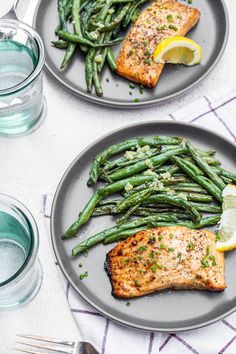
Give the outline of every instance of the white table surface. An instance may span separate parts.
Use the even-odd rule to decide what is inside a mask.
[[[7,314],[0,314],[0,354],[14,353],[16,333],[31,333],[54,336],[65,338],[78,338],[78,330],[68,309],[66,300],[55,267],[53,255],[48,236],[45,230],[44,218],[41,211],[42,197],[43,193],[54,190],[63,173],[70,163],[83,148],[100,136],[114,129],[136,121],[147,121],[153,119],[160,119],[164,116],[186,105],[190,102],[230,81],[236,82],[236,47],[235,43],[236,33],[236,0],[226,0],[230,17],[230,33],[228,45],[225,53],[219,64],[203,82],[187,94],[170,102],[151,108],[129,111],[110,109],[88,103],[68,93],[55,82],[45,74],[44,79],[44,91],[47,102],[47,116],[45,121],[39,129],[29,136],[13,140],[0,139],[0,192],[14,196],[28,206],[34,215],[38,224],[40,232],[40,247],[39,256],[43,266],[44,276],[42,287],[39,293],[32,303],[21,309]],[[12,1],[11,0],[0,1],[0,16],[6,11]],[[31,10],[27,13],[28,18],[31,14]]]

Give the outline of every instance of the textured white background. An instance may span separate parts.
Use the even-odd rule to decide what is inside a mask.
[[[235,43],[236,33],[236,2],[232,0],[226,0],[230,17],[230,36],[226,51],[221,61],[209,77],[193,90],[186,95],[171,102],[153,108],[129,111],[110,109],[93,105],[83,101],[66,92],[45,74],[44,81],[44,91],[48,107],[47,118],[39,130],[29,136],[15,140],[0,139],[0,191],[18,198],[30,208],[36,219],[40,230],[40,250],[39,254],[44,270],[44,278],[41,291],[31,304],[26,307],[8,314],[0,314],[0,354],[14,353],[14,342],[16,333],[34,333],[65,338],[78,338],[78,331],[67,307],[67,303],[55,268],[53,256],[41,211],[42,199],[42,193],[54,190],[64,171],[70,163],[83,148],[100,136],[114,129],[136,121],[146,121],[152,119],[160,119],[165,115],[174,111],[203,95],[208,93],[229,81],[236,81],[236,47]],[[10,0],[0,0],[0,17],[12,5]]]

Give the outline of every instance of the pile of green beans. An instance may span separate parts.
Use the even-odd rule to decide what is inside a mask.
[[[94,185],[98,182],[106,180],[105,184],[98,188],[79,215],[77,220],[72,224],[61,238],[67,239],[78,235],[79,229],[93,217],[104,215],[114,215],[119,217],[114,227],[100,232],[79,243],[72,251],[73,256],[86,251],[100,242],[106,244],[126,238],[142,230],[154,227],[180,225],[195,229],[205,227],[219,223],[222,211],[222,192],[227,183],[236,183],[236,174],[224,170],[220,165],[220,161],[215,158],[215,151],[202,151],[193,146],[191,142],[179,137],[158,136],[127,140],[108,147],[94,158],[89,174],[88,186]]]
[[[87,90],[90,94],[94,85],[97,96],[103,96],[103,91],[101,81],[101,72],[106,62],[112,71],[116,70],[116,61],[111,47],[121,42],[124,37],[118,37],[119,33],[126,30],[130,23],[135,21],[139,15],[141,6],[150,0],[58,0],[58,6],[59,24],[54,32],[58,37],[58,41],[52,41],[52,45],[60,49],[64,49],[65,53],[60,67],[62,71],[67,68],[76,52],[77,47],[82,52],[85,57],[85,74],[87,86]],[[70,32],[69,28],[72,24],[73,32]]]

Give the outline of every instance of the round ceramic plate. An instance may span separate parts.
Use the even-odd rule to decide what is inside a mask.
[[[49,73],[61,84],[70,91],[79,96],[92,102],[115,107],[129,108],[149,106],[162,102],[175,97],[189,90],[201,80],[209,73],[219,60],[224,51],[228,36],[228,17],[226,7],[223,0],[194,0],[192,7],[198,8],[202,14],[199,23],[187,36],[198,42],[203,47],[203,58],[201,64],[191,67],[187,67],[176,65],[166,65],[166,66],[155,89],[145,89],[141,95],[137,84],[134,91],[129,89],[129,81],[113,73],[106,67],[102,74],[102,84],[104,92],[103,97],[98,97],[95,93],[87,94],[84,69],[84,59],[80,52],[75,55],[71,64],[66,71],[60,71],[59,68],[64,54],[64,50],[57,49],[51,46],[51,41],[55,40],[55,29],[58,24],[57,1],[53,0],[41,0],[37,8],[34,19],[34,26],[41,36],[44,42],[46,51],[46,67]],[[114,47],[116,57],[117,56],[121,45]],[[133,102],[138,98],[141,102]],[[179,1],[185,4],[187,1]],[[132,97],[128,94],[132,91]]]
[[[236,251],[228,252],[226,256],[226,274],[227,288],[224,292],[216,293],[205,291],[190,290],[180,291],[175,290],[158,292],[158,293],[130,300],[132,306],[126,307],[126,301],[114,298],[111,294],[111,286],[110,281],[104,269],[104,263],[107,253],[114,245],[103,246],[99,245],[90,250],[87,257],[82,255],[75,258],[71,257],[71,250],[80,241],[97,232],[110,227],[114,224],[114,217],[108,216],[93,218],[81,229],[77,238],[73,238],[66,241],[61,241],[61,235],[76,218],[94,192],[93,188],[87,187],[88,173],[93,157],[110,145],[139,136],[162,135],[179,135],[191,140],[197,147],[204,149],[215,149],[224,168],[236,172],[236,147],[230,142],[213,132],[193,125],[171,122],[149,122],[131,125],[115,131],[103,137],[91,145],[74,160],[65,173],[58,187],[53,203],[51,223],[51,233],[54,250],[60,266],[68,281],[84,300],[105,316],[125,325],[144,330],[177,332],[201,327],[212,323],[228,315],[236,309],[236,280],[235,275]],[[88,277],[82,281],[79,278],[80,273],[88,271]],[[78,267],[80,263],[84,264],[82,268]]]

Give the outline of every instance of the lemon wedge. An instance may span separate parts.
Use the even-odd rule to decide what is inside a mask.
[[[162,63],[183,64],[189,66],[195,65],[200,63],[202,56],[202,50],[201,46],[194,41],[188,38],[180,36],[172,36],[174,37],[167,38],[160,42],[156,48],[153,56],[153,60],[157,63]]]
[[[227,185],[222,194],[223,198],[223,212],[221,218],[219,231],[217,236],[216,249],[219,251],[228,251],[236,248],[236,185]]]

